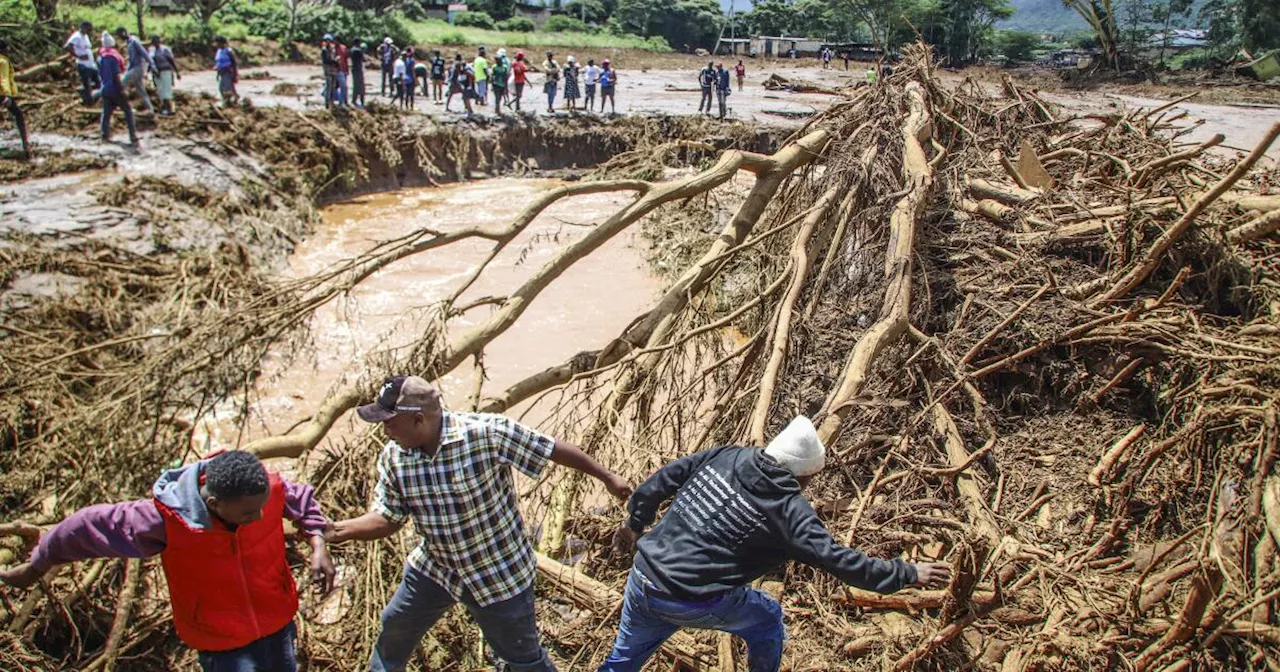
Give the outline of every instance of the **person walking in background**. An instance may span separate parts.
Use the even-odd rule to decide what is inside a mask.
[[[542,72],[545,73],[544,92],[547,97],[547,110],[549,114],[554,114],[554,100],[556,96],[560,74],[560,66],[554,58],[553,52],[549,51],[546,54],[546,59],[542,66]]]
[[[576,447],[497,414],[451,412],[443,408],[438,391],[417,376],[396,376],[386,379],[373,402],[359,407],[356,414],[365,422],[381,424],[388,440],[377,461],[378,476],[368,514],[335,522],[327,536],[328,542],[373,541],[395,535],[411,520],[420,539],[406,560],[401,584],[382,613],[381,626],[370,661],[370,672],[396,672],[403,670],[432,626],[459,601],[466,607],[495,655],[496,669],[529,672],[552,672],[556,667],[539,641],[535,609],[536,558],[519,509],[515,471],[535,480],[553,463],[598,479],[611,496],[624,501],[632,493],[630,484]]]
[[[746,70],[744,62],[740,59],[735,67],[735,71],[739,92],[743,91]]]
[[[429,79],[429,65],[427,61],[415,59],[414,72],[414,76],[415,86],[420,86],[424,97],[429,95],[428,83]]]
[[[405,109],[415,109],[415,72],[416,60],[414,57],[414,49],[411,47],[406,47],[403,60],[402,103]]]
[[[128,130],[132,150],[137,151],[139,147],[136,131],[135,118],[126,96],[122,77],[124,72],[124,60],[117,50],[115,39],[105,31],[101,38],[102,47],[99,53],[98,68],[102,81],[100,96],[102,106],[101,121],[101,136],[104,141],[111,141],[111,118],[115,109],[119,109],[123,112]]]
[[[611,114],[616,114],[615,94],[617,83],[617,71],[612,69],[610,59],[603,59],[601,66],[602,66],[599,80],[601,96],[601,106],[600,110],[603,114],[605,101],[609,101]]]
[[[395,98],[399,80],[394,73],[394,62],[398,57],[398,51],[393,44],[392,39],[388,35],[379,47],[381,82],[381,93],[384,97],[388,95],[388,85],[390,85],[391,95]]]
[[[404,92],[404,88],[403,83],[406,73],[404,54],[397,54],[391,64],[390,71],[393,77],[392,86],[392,100],[393,104],[398,102],[403,106]]]
[[[239,101],[236,85],[238,81],[238,65],[234,52],[228,45],[227,38],[218,35],[215,39],[215,68],[222,105],[237,105]]]
[[[826,70],[830,68],[830,63],[833,56],[833,52],[831,48],[827,47],[822,49],[822,55],[823,69]]]
[[[431,96],[433,103],[438,104],[442,103],[444,98],[444,84],[446,73],[446,63],[439,50],[433,50],[430,67],[431,91]]]
[[[8,55],[6,41],[0,37],[0,107],[4,107],[13,121],[21,141],[24,161],[30,159],[31,153],[24,115],[17,102],[18,91],[14,76],[14,69]]]
[[[576,103],[579,96],[579,88],[578,77],[579,71],[576,59],[573,55],[569,55],[566,59],[566,63],[563,69],[564,93],[564,97],[566,109],[571,110],[576,110]]]
[[[507,98],[508,82],[510,75],[511,67],[504,50],[500,49],[490,72],[490,84],[493,91],[494,109],[495,113],[502,115],[502,106]]]
[[[172,50],[162,43],[161,35],[153,34],[151,40],[150,56],[157,67],[153,75],[161,109],[160,116],[171,116],[174,112],[174,88],[175,80],[180,80],[181,76]]]
[[[349,53],[347,46],[343,43],[341,36],[335,36],[334,44],[335,56],[337,63],[337,103],[342,106],[347,106],[349,99],[348,97],[349,91],[348,87],[350,70]]]
[[[0,580],[21,589],[33,585],[57,565],[94,558],[146,558],[158,555],[165,575],[174,627],[180,640],[198,652],[199,665],[207,672],[262,670],[293,672],[297,669],[295,647],[298,592],[289,563],[283,523],[286,518],[307,537],[311,549],[310,576],[319,592],[330,593],[337,575],[323,536],[329,526],[310,485],[292,483],[266,470],[256,456],[242,451],[227,451],[187,466],[163,472],[152,488],[152,497],[118,504],[102,504],[81,509],[42,535],[30,561],[0,573]]]
[[[512,67],[514,91],[513,100],[515,109],[518,114],[521,110],[521,101],[524,89],[527,82],[529,67],[523,52],[517,52],[514,63]]]
[[[486,57],[486,49],[483,45],[478,48],[477,55],[472,64],[475,82],[475,88],[478,104],[482,106],[487,105],[487,87],[489,72],[489,63]]]
[[[366,105],[365,94],[365,59],[367,44],[363,42],[353,42],[349,54],[351,70],[351,105],[362,108]]]
[[[847,49],[842,52],[842,57],[844,65],[844,70],[849,71],[850,53]]]
[[[725,69],[722,63],[718,63],[716,66],[715,78],[716,82],[716,90],[719,112],[719,120],[723,121],[726,117],[727,113],[727,100],[732,91],[731,87],[729,70]]]
[[[809,418],[798,417],[764,448],[723,446],[702,451],[670,463],[637,487],[628,504],[629,518],[615,534],[615,553],[635,557],[625,590],[619,631],[611,652],[598,672],[638,672],[658,648],[681,627],[726,631],[745,639],[751,672],[778,671],[786,632],[781,607],[775,599],[751,586],[752,581],[783,566],[790,558],[825,570],[847,584],[881,593],[891,593],[910,586],[937,586],[950,581],[950,567],[944,563],[917,563],[875,559],[837,543],[802,493],[802,489],[825,465],[825,450]],[[674,501],[651,533],[643,533],[653,523],[661,505],[674,496]]]
[[[600,68],[596,66],[594,59],[589,59],[584,72],[585,93],[584,98],[584,109],[588,111],[592,111],[594,107],[596,89],[599,81]]]
[[[320,54],[322,66],[324,107],[329,110],[337,96],[337,77],[338,67],[336,53],[334,47],[332,34],[324,34]]]
[[[81,98],[87,104],[96,101],[101,87],[101,79],[97,66],[90,37],[92,30],[92,24],[88,21],[83,21],[77,30],[70,35],[64,45],[64,49],[75,59],[76,67],[81,83]]]
[[[699,71],[698,76],[698,80],[701,90],[701,98],[698,110],[701,114],[704,112],[709,115],[712,109],[713,92],[716,82],[716,76],[713,62],[708,62],[705,68]]]
[[[130,35],[125,28],[119,27],[116,31],[117,40],[126,41],[127,68],[123,79],[126,90],[126,96],[128,88],[135,88],[148,114],[155,115],[155,110],[146,89],[146,76],[148,72],[155,69],[155,65],[142,42],[134,35]]]

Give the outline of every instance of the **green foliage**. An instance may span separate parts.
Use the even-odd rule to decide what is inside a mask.
[[[498,22],[496,25],[497,30],[508,32],[527,33],[531,33],[535,31],[537,27],[532,20],[525,17],[514,17]]]
[[[496,21],[508,19],[515,15],[516,0],[471,0],[467,3],[470,10],[474,12],[482,12],[489,15]]]
[[[463,46],[469,44],[469,41],[463,32],[455,30],[442,33],[437,40],[440,44],[452,46]]]
[[[1240,10],[1239,14],[1243,24],[1243,44],[1249,50],[1260,52],[1273,48],[1280,48],[1280,3],[1275,0],[1239,0]]]
[[[985,54],[992,42],[994,22],[1012,16],[1013,10],[1007,0],[941,0],[939,11],[943,36],[941,43],[947,61],[952,65],[966,64]]]
[[[657,51],[671,51],[671,47],[660,38],[645,38],[623,32],[602,33],[554,33],[546,32],[522,33],[493,31],[467,27],[458,27],[439,20],[405,22],[415,42],[421,44],[487,45],[495,48],[499,46],[509,48],[571,47],[581,49],[615,49],[630,48]]]
[[[1240,9],[1238,0],[1209,0],[1200,7],[1199,22],[1206,27],[1209,46],[1209,59],[1223,61],[1232,57],[1241,47],[1241,34],[1239,28],[1240,18]]]
[[[490,30],[494,30],[496,26],[494,19],[488,14],[484,12],[466,11],[456,13],[453,18],[454,25],[462,27],[472,27]]]
[[[779,36],[788,34],[793,26],[797,21],[797,14],[793,6],[784,0],[760,0],[754,4],[751,11],[741,17],[751,32],[758,35]]]
[[[616,3],[612,2],[608,5],[602,0],[572,0],[563,6],[568,15],[578,18],[583,21],[604,24],[609,18],[613,8]]]
[[[669,44],[686,51],[698,46],[711,47],[718,33],[723,16],[717,0],[618,0],[617,8],[612,19],[622,31],[648,37],[659,36]]]
[[[362,40],[372,44],[380,41],[385,36],[390,36],[398,45],[411,42],[411,35],[399,19],[392,15],[377,15],[371,11],[352,10],[338,5],[303,8],[299,13],[293,36],[294,40],[306,43],[319,43],[326,32],[340,37],[348,44],[355,40]],[[283,40],[289,25],[288,11],[283,2],[266,0],[235,0],[214,17],[224,25],[242,25],[248,34],[275,40]]]
[[[1040,37],[1035,33],[1026,31],[1008,30],[998,31],[995,42],[996,47],[1003,56],[1006,63],[1016,63],[1029,61],[1033,59],[1035,50],[1040,44]]]
[[[579,19],[561,15],[551,16],[542,29],[547,32],[569,32],[586,33],[593,32],[592,28]]]
[[[60,27],[53,28],[37,22],[33,4],[26,0],[0,0],[0,24],[4,24],[3,37],[9,42],[9,54],[16,68],[50,60],[59,53],[62,41],[70,34],[70,28],[64,36]]]

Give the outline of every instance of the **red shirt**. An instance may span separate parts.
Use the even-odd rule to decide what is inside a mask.
[[[528,67],[524,61],[516,60],[512,67],[513,74],[515,83],[527,83],[527,79],[526,74],[528,70]]]
[[[738,77],[743,77],[745,74],[745,65],[740,63],[735,66],[735,71]]]
[[[344,45],[338,43],[336,51],[336,56],[338,63],[338,71],[344,73],[349,72],[349,67],[348,48]]]

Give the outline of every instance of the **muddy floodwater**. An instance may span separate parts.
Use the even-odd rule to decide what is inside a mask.
[[[204,422],[211,448],[228,447],[265,435],[282,433],[314,412],[334,386],[367,372],[370,354],[410,344],[421,335],[427,307],[451,294],[489,253],[491,242],[474,238],[400,260],[362,282],[349,295],[320,309],[312,322],[313,348],[285,358],[283,351],[271,355],[252,393],[249,423],[236,422],[232,403]],[[636,231],[620,234],[559,277],[529,307],[516,323],[486,348],[484,395],[494,395],[522,378],[562,362],[581,350],[603,346],[652,303],[660,287],[647,268]],[[474,226],[499,227],[509,223],[540,194],[561,184],[555,180],[505,178],[434,188],[411,189],[359,197],[324,208],[322,225],[292,254],[286,274],[297,278],[316,273],[365,251],[379,241],[402,236],[426,227],[443,233]],[[629,194],[601,194],[570,198],[547,209],[525,232],[507,247],[459,301],[509,294],[561,250],[629,201]],[[470,361],[439,381],[448,408],[466,409],[474,389],[475,370]],[[451,321],[451,334],[455,336],[488,319],[496,308],[485,305]],[[361,429],[351,413],[330,434],[326,442]]]

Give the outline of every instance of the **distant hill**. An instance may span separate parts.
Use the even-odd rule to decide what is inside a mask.
[[[1064,7],[1061,0],[1010,0],[1016,11],[1012,18],[1000,24],[1002,28],[1033,31],[1056,32],[1071,32],[1088,29],[1086,23],[1074,12]],[[728,13],[732,3],[739,13],[750,11],[752,4],[751,0],[719,0],[724,13]]]
[[[1078,14],[1063,6],[1062,0],[1010,0],[1016,12],[1009,20],[1000,23],[1000,28],[1061,33],[1087,30],[1088,26]]]

